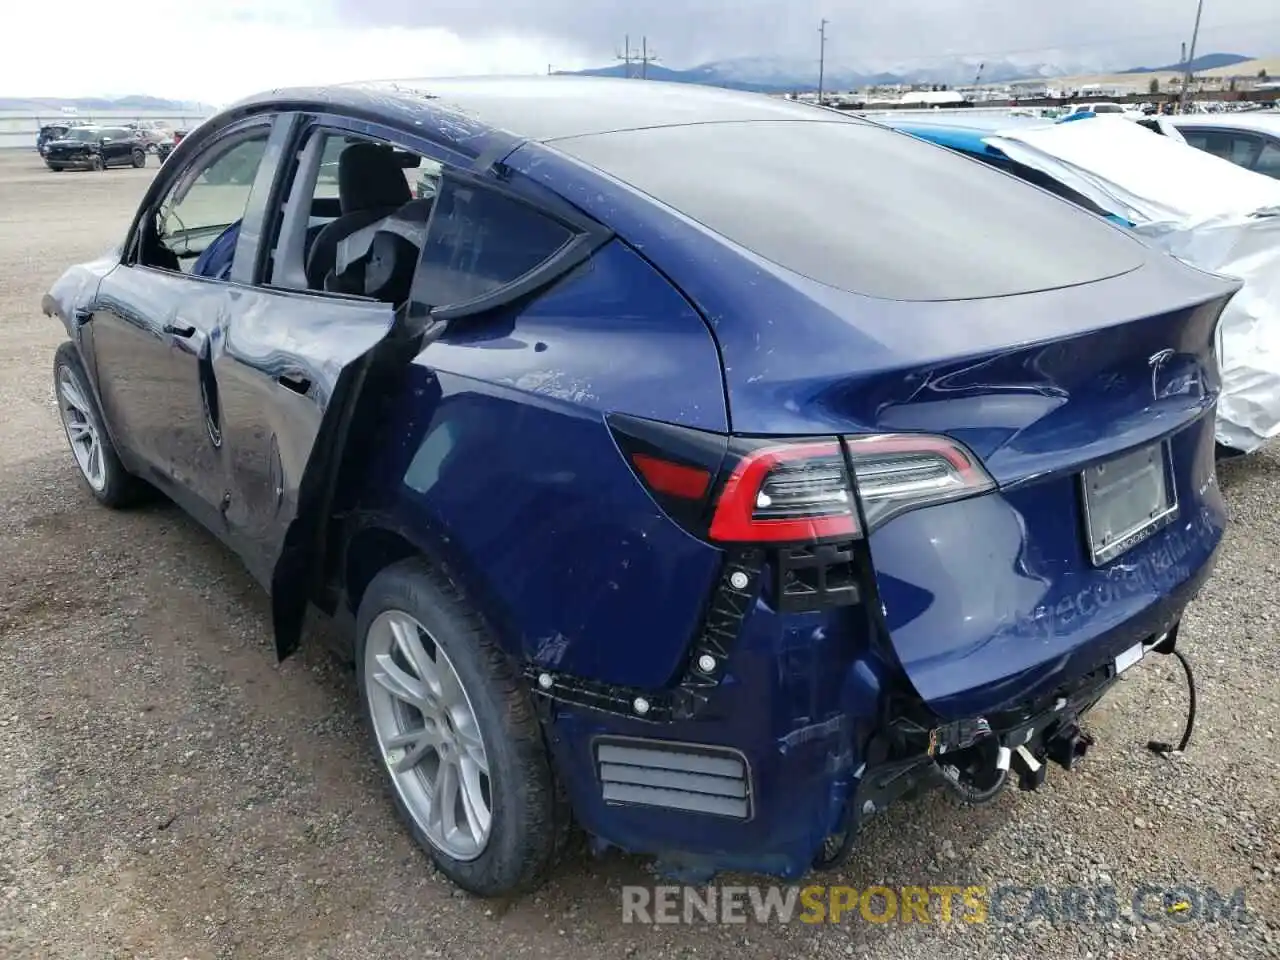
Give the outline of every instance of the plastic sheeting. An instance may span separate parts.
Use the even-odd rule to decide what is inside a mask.
[[[1217,436],[1219,443],[1249,453],[1280,433],[1280,180],[1262,176],[1119,117],[1096,117],[1083,122],[1003,130],[984,140],[1017,162],[1047,174],[1087,197],[1103,209],[1125,219],[1153,245],[1197,267],[1244,280],[1244,286],[1227,305],[1220,322],[1219,337],[1223,389],[1218,409]]]

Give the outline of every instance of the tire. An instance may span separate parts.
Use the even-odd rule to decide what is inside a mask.
[[[384,568],[367,587],[357,613],[356,672],[371,737],[382,762],[396,809],[417,843],[445,876],[462,889],[482,897],[502,897],[525,892],[538,886],[564,846],[569,824],[568,806],[557,787],[530,693],[486,626],[446,576],[416,557]],[[470,760],[472,779],[484,803],[483,783],[489,784],[487,837],[462,856],[455,842],[429,836],[433,799],[428,780],[439,786],[444,779],[434,771],[446,767],[442,757],[457,757],[453,766],[457,795],[451,819],[457,820],[460,803],[469,822],[463,762]],[[427,687],[441,690],[437,702],[463,702],[471,714],[427,728],[426,713],[397,714],[395,709],[408,710],[404,700],[390,694],[376,678],[412,663],[390,624],[417,626],[418,653],[430,659],[430,670],[410,668],[408,679],[417,682],[425,674],[456,679]],[[386,740],[421,721],[421,729],[449,730],[444,746],[423,749],[417,740],[402,739],[399,746]],[[397,775],[391,764],[416,754],[423,759]],[[476,773],[474,733],[477,729],[486,773]],[[391,650],[400,659],[388,667]],[[467,827],[468,841],[479,832]]]
[[[132,154],[132,166],[135,168],[143,168],[146,164],[147,155],[145,151],[141,150],[135,150]]]
[[[56,351],[54,365],[54,391],[64,432],[81,480],[99,502],[111,508],[120,508],[133,505],[145,499],[150,490],[149,486],[126,470],[120,460],[105,428],[103,418],[76,347],[70,342],[63,342]],[[97,449],[97,466],[87,451],[93,446]]]
[[[90,169],[94,171],[101,172],[106,169],[104,158],[100,155],[95,155],[90,162]]]
[[[65,169],[62,165],[47,164],[48,168],[53,172],[61,172]]]

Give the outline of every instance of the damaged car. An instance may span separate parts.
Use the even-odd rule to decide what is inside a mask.
[[[688,879],[733,869],[793,878],[846,861],[863,826],[903,794],[934,787],[981,804],[1009,785],[1038,789],[1050,763],[1073,769],[1092,742],[1084,718],[1124,672],[1152,652],[1175,652],[1184,610],[1209,577],[1227,519],[1215,475],[1216,323],[1240,284],[1190,267],[1060,198],[884,126],[786,101],[689,85],[550,77],[412,81],[279,90],[235,104],[191,132],[160,170],[116,250],[66,271],[42,301],[67,333],[53,360],[54,388],[70,451],[88,491],[112,508],[164,493],[222,539],[270,594],[277,657],[293,654],[312,608],[339,621],[392,803],[417,842],[456,885],[488,897],[531,889],[546,875],[575,824],[603,848],[657,855],[661,871]]]

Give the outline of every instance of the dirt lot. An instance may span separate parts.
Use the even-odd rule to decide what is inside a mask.
[[[1054,769],[1039,794],[1007,793],[979,813],[957,811],[937,795],[905,804],[868,831],[855,864],[831,882],[853,884],[1115,886],[1122,907],[1142,884],[1244,891],[1252,923],[1216,922],[1173,914],[1147,923],[1141,914],[1100,923],[872,924],[856,917],[840,925],[637,926],[621,923],[621,885],[654,882],[641,858],[576,854],[539,897],[508,905],[460,897],[432,870],[396,822],[362,732],[351,673],[314,643],[280,667],[271,649],[267,602],[230,555],[171,506],[117,514],[96,507],[79,483],[52,405],[51,357],[64,332],[39,312],[40,296],[65,265],[95,255],[118,240],[154,169],[51,174],[31,151],[0,156],[0,956],[30,958],[188,958],[581,957],[953,957],[1280,956],[1280,810],[1276,733],[1280,728],[1280,456],[1273,450],[1221,471],[1234,522],[1215,579],[1185,621],[1184,640],[1197,665],[1201,705],[1192,751],[1181,761],[1161,760],[1142,749],[1148,737],[1177,738],[1186,697],[1176,662],[1161,658],[1136,669],[1093,719],[1100,744],[1076,774]]]

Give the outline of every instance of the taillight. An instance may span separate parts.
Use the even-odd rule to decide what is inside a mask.
[[[781,441],[731,437],[613,414],[608,420],[623,454],[644,485],[665,511],[693,534],[720,543],[781,545],[841,541],[862,537],[904,512],[991,491],[996,485],[979,461],[962,446],[946,437],[920,434],[882,434]]]
[[[905,511],[958,499],[989,491],[995,487],[994,481],[980,464],[966,449],[944,437],[904,434],[847,437],[846,441],[855,473],[858,493],[867,525],[872,530]]]
[[[947,438],[924,435],[892,434],[848,437],[844,440],[857,483],[852,485],[840,441],[805,441],[757,448],[743,455],[721,492],[710,527],[710,538],[717,541],[788,542],[846,538],[863,534],[854,500],[855,485],[868,533],[906,510],[938,504],[992,490],[994,482],[969,451]]]
[[[833,440],[768,446],[747,452],[737,464],[720,493],[710,527],[710,538],[719,541],[752,542],[796,542],[855,535],[858,528],[851,486],[840,442]]]

